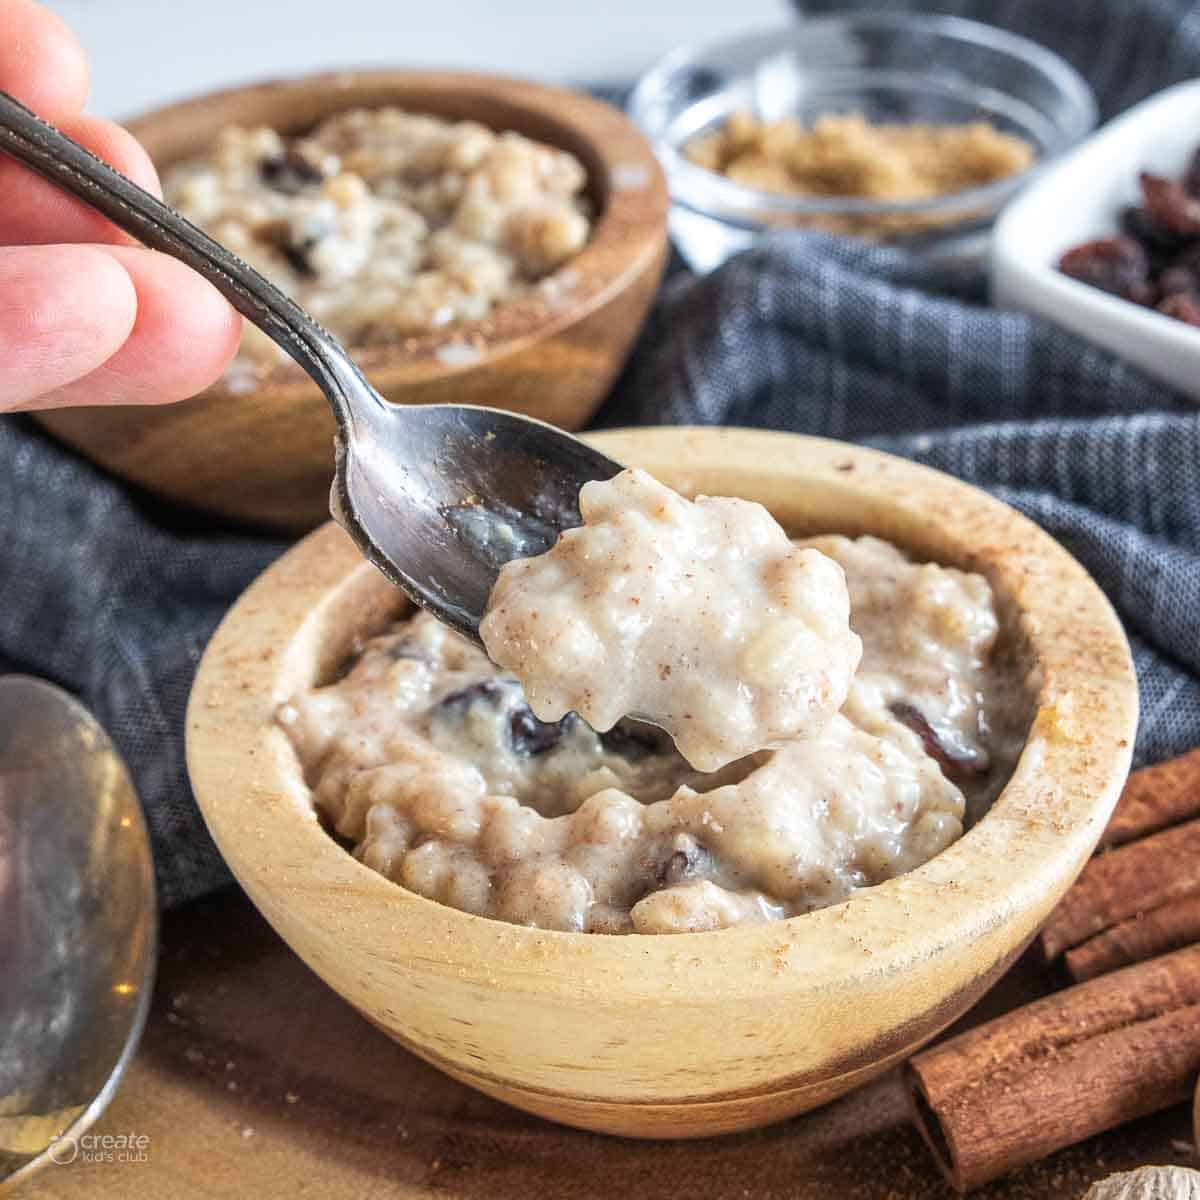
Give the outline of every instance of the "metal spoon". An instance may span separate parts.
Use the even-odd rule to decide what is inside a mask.
[[[125,765],[102,728],[80,704],[51,684],[23,676],[0,676],[0,1195],[48,1162],[67,1163],[82,1155],[80,1138],[106,1107],[132,1054],[146,1019],[154,976],[157,913],[151,851],[141,809]]]
[[[332,511],[365,555],[413,600],[474,641],[498,568],[509,559],[542,553],[561,530],[579,524],[578,490],[588,480],[611,478],[621,465],[546,423],[497,410],[451,405],[417,407],[390,405],[372,388],[338,341],[267,280],[160,201],[35,116],[6,93],[0,91],[0,149],[90,205],[146,245],[182,260],[214,284],[233,306],[281,346],[318,384],[332,407],[337,426]]]

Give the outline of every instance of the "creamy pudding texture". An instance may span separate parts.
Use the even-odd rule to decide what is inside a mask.
[[[495,304],[524,295],[582,249],[591,231],[585,169],[573,155],[509,131],[498,133],[472,121],[454,121],[387,107],[351,110],[330,117],[302,136],[288,138],[268,127],[228,127],[206,154],[171,167],[162,177],[166,200],[267,276],[343,340],[357,346],[420,336],[457,322],[483,319]],[[266,335],[247,322],[241,350],[242,365],[271,366],[287,357]]]
[[[655,728],[627,720],[600,734],[572,713],[553,724],[537,720],[516,679],[425,613],[403,619],[358,649],[339,679],[297,695],[279,711],[324,822],[365,865],[425,897],[480,915],[551,929],[612,933],[705,930],[802,914],[918,866],[960,837],[966,817],[978,818],[1011,773],[1028,727],[1029,708],[1012,655],[997,652],[998,625],[989,587],[981,577],[909,559],[884,541],[827,537],[796,544],[840,563],[851,600],[850,624],[862,641],[862,660],[841,710],[801,737],[737,760],[716,773],[699,773]]]
[[[503,566],[479,630],[491,659],[520,678],[528,703],[539,720],[556,721],[572,711],[602,732],[627,715],[641,715],[669,732],[682,755],[697,769],[712,771],[749,754],[819,730],[843,704],[862,652],[859,638],[849,629],[850,603],[842,568],[817,550],[795,546],[763,506],[731,497],[687,500],[639,470],[626,470],[611,480],[586,483],[580,493],[581,526],[564,532],[549,552]]]

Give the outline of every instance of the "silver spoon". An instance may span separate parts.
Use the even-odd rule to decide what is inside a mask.
[[[154,978],[157,912],[151,851],[141,809],[126,767],[104,731],[82,706],[53,685],[24,676],[0,676],[0,1195],[50,1161],[65,1164],[87,1155],[80,1138],[106,1107],[131,1056],[145,1022]]]
[[[578,490],[588,480],[612,478],[622,466],[546,423],[502,411],[458,405],[391,406],[372,388],[338,341],[267,280],[160,201],[41,120],[6,93],[0,91],[0,148],[98,211],[146,245],[180,259],[214,284],[235,308],[272,338],[313,378],[328,399],[336,419],[335,476],[330,508],[364,555],[415,602],[474,641],[497,571],[506,560],[542,553],[563,529],[579,524]]]

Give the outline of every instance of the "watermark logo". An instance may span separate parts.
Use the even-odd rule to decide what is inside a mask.
[[[49,1145],[48,1156],[53,1163],[62,1166],[68,1165],[78,1158],[80,1148],[78,1139],[70,1135],[56,1135]]]
[[[50,1161],[61,1166],[80,1163],[89,1165],[143,1163],[149,1160],[150,1136],[132,1133],[112,1134],[94,1134],[86,1133],[78,1135],[67,1134],[56,1136],[51,1142],[47,1150]]]

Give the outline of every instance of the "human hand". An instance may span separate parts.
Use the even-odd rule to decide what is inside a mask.
[[[0,408],[0,412],[71,405],[166,403],[194,395],[214,381],[237,350],[242,319],[208,282],[173,258],[135,245],[103,217],[0,153]],[[81,115],[89,84],[86,55],[64,23],[32,0],[0,0],[0,87],[145,188],[160,195],[156,172],[144,150],[129,133],[111,122]]]

